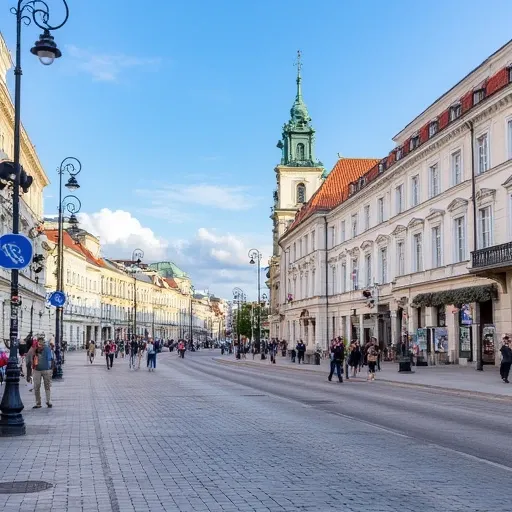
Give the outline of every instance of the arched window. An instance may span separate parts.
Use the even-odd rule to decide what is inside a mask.
[[[306,188],[304,184],[302,183],[301,183],[297,185],[297,203],[305,203],[306,201]]]
[[[303,161],[305,158],[305,148],[303,143],[298,143],[296,147],[296,159],[299,161]]]

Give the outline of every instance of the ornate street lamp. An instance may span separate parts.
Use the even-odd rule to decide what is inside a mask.
[[[81,202],[75,195],[68,195],[62,199],[63,187],[63,177],[65,174],[69,175],[68,181],[64,186],[69,190],[73,191],[78,190],[79,186],[76,177],[80,172],[82,167],[81,163],[76,157],[66,157],[61,163],[58,170],[59,180],[58,232],[57,243],[57,291],[64,292],[64,238],[63,234],[64,228],[64,215],[66,210],[70,215],[68,221],[68,233],[74,238],[78,232],[78,220],[76,214],[81,210]],[[56,363],[53,375],[53,379],[59,380],[63,377],[61,348],[63,339],[63,328],[64,306],[56,307],[55,336],[55,357]]]
[[[261,260],[262,256],[259,250],[255,249],[252,249],[248,251],[248,256],[250,260],[249,263],[253,265],[257,263],[257,281],[258,303],[257,326],[257,337],[256,344],[261,354],[261,359],[264,360],[265,358],[265,352],[261,345],[261,304],[260,306],[261,298],[260,296],[261,292]]]
[[[134,281],[133,286],[133,335],[133,339],[137,340],[137,292],[136,285],[137,283],[136,278],[136,274],[140,269],[140,265],[144,257],[144,252],[140,249],[135,249],[132,254],[132,266],[130,270],[132,272]]]
[[[50,13],[48,5],[44,0],[18,0],[17,5],[10,10],[16,17],[16,53],[15,58],[14,131],[13,164],[15,176],[12,193],[13,213],[13,234],[19,234],[20,211],[20,150],[21,78],[22,74],[21,63],[21,33],[22,23],[28,25],[32,22],[43,30],[43,34],[30,52],[37,55],[43,64],[47,65],[52,63],[55,58],[62,56],[49,32],[59,29],[66,23],[69,16],[69,11],[66,0],[62,0],[65,8],[64,20],[58,25],[53,26],[49,24]],[[10,351],[9,360],[6,371],[6,383],[0,407],[0,436],[20,436],[26,433],[25,423],[21,412],[24,408],[19,391],[19,383],[20,371],[17,360],[18,342],[19,278],[19,269],[13,269],[11,273],[11,304],[10,327]]]

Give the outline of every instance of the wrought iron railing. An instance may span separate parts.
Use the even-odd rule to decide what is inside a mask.
[[[480,249],[471,253],[472,257],[472,267],[475,268],[496,267],[502,265],[512,265],[512,242]]]

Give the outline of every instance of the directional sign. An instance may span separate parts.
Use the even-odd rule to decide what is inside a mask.
[[[32,260],[33,250],[32,241],[24,235],[11,233],[0,236],[0,267],[8,269],[23,269],[29,266]]]
[[[65,304],[66,300],[66,296],[64,292],[60,291],[56,291],[52,293],[51,293],[49,298],[49,302],[52,306],[59,307],[63,307]]]

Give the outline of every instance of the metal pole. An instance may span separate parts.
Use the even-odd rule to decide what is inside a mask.
[[[63,254],[63,232],[62,181],[62,168],[59,172],[59,195],[58,218],[57,258],[57,270],[56,274],[57,280],[57,290],[62,292],[62,276]],[[53,374],[53,379],[62,379],[62,369],[60,364],[59,366],[61,337],[63,331],[62,327],[63,313],[63,307],[56,307],[55,328],[55,351],[56,365]]]
[[[134,272],[134,297],[133,318],[133,336],[136,341],[137,338],[137,306],[136,285],[136,277]]]
[[[193,342],[193,319],[192,314],[193,316],[192,304],[193,296],[191,292],[190,302],[190,306],[189,325],[189,343],[192,344]]]
[[[20,369],[17,362],[18,342],[19,273],[16,268],[11,273],[11,293],[10,340],[10,349],[9,358],[6,370],[6,384],[0,407],[1,412],[0,419],[0,436],[16,436],[25,435],[26,431],[25,423],[21,412],[24,408],[19,391]],[[19,194],[20,182],[20,119],[21,77],[22,73],[21,66],[21,26],[23,15],[20,0],[16,14],[16,44],[15,71],[14,128],[14,161],[15,179],[13,185],[12,199],[13,207],[13,234],[19,234],[20,200]]]

